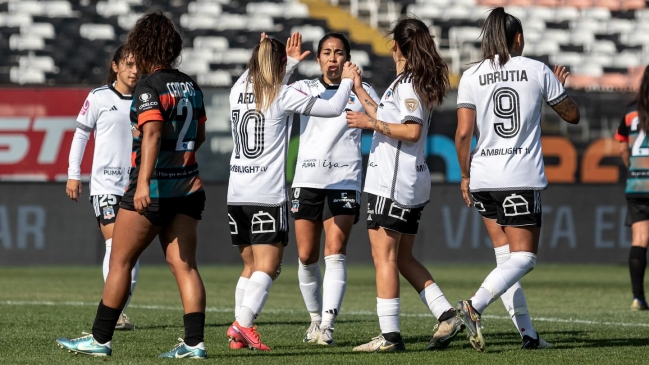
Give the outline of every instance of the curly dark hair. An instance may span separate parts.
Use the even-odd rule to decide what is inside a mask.
[[[144,74],[150,74],[156,68],[173,68],[182,50],[182,37],[171,20],[160,11],[146,14],[139,18],[134,26],[128,34],[124,49],[125,52],[134,56],[138,70]]]

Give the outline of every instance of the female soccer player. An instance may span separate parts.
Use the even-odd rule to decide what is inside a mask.
[[[329,117],[340,115],[347,104],[354,77],[359,77],[353,65],[345,64],[342,75],[343,80],[337,93],[330,100],[318,99],[282,83],[286,72],[287,54],[283,44],[275,39],[264,38],[253,50],[248,69],[231,89],[230,100],[234,148],[231,159],[228,195],[228,215],[233,244],[239,248],[244,264],[243,278],[250,274],[241,298],[241,305],[236,314],[236,321],[228,328],[227,335],[231,341],[241,342],[249,348],[267,351],[271,349],[261,342],[254,321],[261,311],[267,298],[270,287],[279,270],[284,248],[288,241],[286,178],[285,173],[287,152],[293,113]]]
[[[292,188],[291,212],[294,218],[299,259],[298,275],[301,292],[312,320],[303,341],[327,345],[333,345],[333,326],[340,309],[346,286],[346,246],[353,224],[358,220],[360,200],[362,165],[361,144],[361,130],[348,128],[344,112],[333,118],[322,118],[311,115],[302,115],[300,122],[300,145]],[[341,33],[329,33],[319,41],[316,56],[323,75],[316,79],[298,81],[291,86],[309,95],[327,100],[334,96],[341,82],[344,63],[350,60],[350,43]],[[320,243],[323,227],[325,232],[325,246],[324,251],[326,268],[323,282],[319,265]],[[351,93],[345,111],[365,111],[358,97]],[[364,83],[362,87],[377,105],[379,99],[372,87]]]
[[[412,252],[421,214],[430,197],[431,180],[425,159],[424,151],[433,108],[443,102],[449,83],[447,66],[438,53],[433,39],[428,28],[422,21],[412,18],[404,18],[397,23],[391,31],[393,36],[392,53],[396,68],[397,77],[384,94],[377,106],[359,82],[355,82],[354,92],[358,95],[367,113],[347,112],[348,127],[374,130],[364,189],[368,194],[368,218],[367,223],[373,258],[376,269],[377,311],[382,334],[374,338],[368,343],[355,347],[353,351],[372,352],[405,351],[405,345],[400,334],[399,312],[400,304],[399,274],[403,275],[418,293],[425,304],[439,321],[436,332],[428,345],[427,349],[440,349],[446,347],[461,329],[461,325],[452,306],[447,300],[428,270],[414,257]]]
[[[649,186],[648,171],[646,167],[649,160],[649,147],[647,137],[649,130],[649,66],[647,66],[642,77],[636,100],[628,106],[615,136],[620,143],[620,150],[623,162],[628,169],[626,191],[626,197],[628,206],[627,223],[632,228],[632,245],[629,256],[629,268],[634,299],[630,308],[635,311],[648,309],[644,293],[644,276],[647,263],[647,247],[649,243]]]
[[[109,356],[112,352],[111,340],[116,322],[128,297],[131,271],[140,255],[157,235],[171,270],[176,278],[184,309],[185,336],[178,346],[159,357],[178,358],[205,358],[207,354],[203,340],[205,316],[205,290],[196,265],[197,228],[204,206],[205,196],[194,153],[205,140],[205,113],[201,89],[190,77],[173,68],[182,50],[182,38],[171,21],[160,12],[143,15],[128,34],[125,51],[135,58],[138,69],[145,75],[136,86],[131,111],[131,120],[133,127],[133,166],[128,187],[123,197],[115,224],[109,272],[92,330],[92,334],[75,339],[58,338],[60,346],[73,352],[97,356]]]
[[[523,31],[520,21],[499,7],[492,10],[485,22],[482,31],[483,60],[465,71],[459,85],[457,104],[458,123],[455,140],[462,175],[461,192],[468,207],[472,201],[482,216],[496,249],[498,264],[471,299],[458,302],[458,315],[466,327],[472,344],[479,352],[484,350],[484,340],[481,333],[480,315],[488,305],[516,285],[504,302],[523,336],[523,348],[539,348],[540,341],[531,324],[519,280],[535,267],[541,223],[541,210],[540,191],[547,187],[540,138],[541,105],[544,100],[568,123],[578,124],[580,116],[576,103],[567,96],[562,84],[568,75],[563,67],[555,67],[554,72],[542,63],[521,56],[524,45]],[[471,142],[475,126],[478,139],[476,147],[471,152]]]
[[[131,125],[129,116],[133,91],[139,77],[132,55],[126,55],[120,45],[113,55],[109,70],[106,85],[92,90],[86,99],[77,119],[77,126],[73,139],[69,156],[68,180],[66,186],[66,194],[76,202],[82,191],[82,185],[80,179],[80,166],[87,142],[93,129],[95,130],[95,143],[90,188],[90,198],[98,224],[106,243],[106,247],[103,263],[103,276],[105,281],[108,275],[114,223],[124,191],[128,184],[128,177],[131,163],[130,159],[132,140]],[[116,329],[127,330],[135,329],[128,318],[122,311],[116,325]],[[127,307],[136,285],[139,268],[139,259],[132,270],[130,294],[123,309]]]

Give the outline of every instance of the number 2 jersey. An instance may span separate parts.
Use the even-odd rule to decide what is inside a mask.
[[[361,191],[362,175],[361,130],[347,127],[346,114],[343,113],[336,117],[328,118],[300,115],[300,145],[292,188],[303,187],[321,189],[354,190]],[[326,84],[322,77],[316,79],[296,81],[291,86],[312,96],[327,100],[334,96],[339,86]],[[356,94],[351,93],[347,102],[345,109],[357,112],[366,112]],[[374,102],[378,104],[379,97],[370,85],[363,82],[363,86]]]
[[[458,88],[457,107],[476,110],[476,127],[477,143],[471,154],[470,179],[470,191],[519,190],[541,190],[547,187],[541,144],[541,109],[543,100],[552,106],[564,100],[567,95],[559,80],[545,64],[525,57],[512,57],[501,69],[496,55],[495,68],[489,60],[483,61],[464,71]]]
[[[135,89],[131,111],[131,118],[133,137],[132,167],[129,185],[125,197],[131,196],[135,193],[141,160],[142,130],[144,124],[150,122],[162,122],[162,133],[158,155],[150,182],[150,195],[152,199],[182,197],[204,190],[195,157],[195,145],[198,129],[198,124],[206,122],[202,91],[191,77],[175,69],[162,69],[142,77]]]
[[[649,198],[649,141],[646,133],[639,128],[639,117],[637,109],[637,102],[633,102],[628,106],[615,135],[615,139],[621,142],[628,142],[629,152],[629,165],[627,175],[626,189],[625,192],[627,196],[631,196],[637,198]]]

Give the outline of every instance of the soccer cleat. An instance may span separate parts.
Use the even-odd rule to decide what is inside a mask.
[[[649,308],[645,300],[643,299],[634,298],[631,306],[631,310],[634,311],[641,311],[649,309]]]
[[[227,333],[226,332],[229,342],[229,348],[233,350],[243,349],[248,347],[246,344],[235,339],[237,337],[237,333],[233,326],[232,325],[228,328]]]
[[[99,356],[103,357],[112,355],[111,340],[104,344],[99,344],[90,333],[86,335],[75,339],[59,338],[57,340],[58,346],[74,354],[82,354],[94,356]]]
[[[438,350],[445,349],[452,341],[464,328],[462,321],[456,316],[439,323],[435,325],[434,330],[436,330],[434,334],[430,340],[426,348],[428,350]]]
[[[315,343],[318,342],[320,333],[320,323],[322,322],[318,322],[312,321],[307,331],[303,340],[303,342],[311,343]]]
[[[200,342],[198,345],[191,347],[185,344],[183,339],[179,338],[179,344],[170,351],[160,354],[158,358],[176,358],[199,359],[203,359],[207,358],[207,354],[204,342]]]
[[[129,319],[124,312],[122,312],[119,317],[115,327],[115,330],[134,330],[135,326],[131,323]]]
[[[321,345],[327,345],[329,346],[334,345],[334,340],[333,336],[334,328],[329,326],[325,326],[327,327],[321,327],[320,330],[319,335],[317,339],[317,343]]]
[[[530,336],[526,335],[524,335],[522,340],[522,344],[521,349],[539,349],[540,347],[540,336],[535,339]]]
[[[270,351],[269,347],[261,342],[261,337],[257,330],[257,326],[247,328],[239,325],[236,320],[231,326],[233,330],[232,334],[228,328],[228,336],[231,340],[235,340],[243,343],[249,348],[255,350],[266,351]]]
[[[472,306],[470,301],[464,300],[459,301],[456,309],[459,320],[460,319],[467,331],[467,336],[471,344],[476,350],[480,352],[484,351],[485,343],[481,332],[482,328],[480,316]]]
[[[401,338],[396,344],[385,339],[383,335],[378,335],[380,336],[374,337],[370,342],[358,346],[353,348],[353,351],[358,352],[398,352],[405,351],[405,344]]]
[[[547,342],[542,338],[541,338],[539,334],[539,345],[538,349],[545,349],[553,347],[551,346],[553,345]]]

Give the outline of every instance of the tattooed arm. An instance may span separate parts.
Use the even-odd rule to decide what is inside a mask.
[[[552,107],[557,114],[564,120],[569,123],[574,124],[578,124],[580,119],[580,113],[579,108],[575,101],[569,97],[566,98]]]
[[[349,111],[346,115],[347,123],[350,128],[370,129],[395,139],[412,142],[418,141],[421,137],[421,132],[422,126],[415,122],[406,122],[402,124],[398,123],[387,123],[379,120],[364,113],[358,112],[353,112]]]
[[[359,99],[366,113],[372,118],[376,118],[376,114],[378,109],[378,102],[373,99],[366,90],[362,87],[354,87],[354,92]]]

